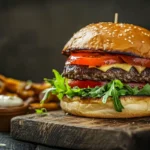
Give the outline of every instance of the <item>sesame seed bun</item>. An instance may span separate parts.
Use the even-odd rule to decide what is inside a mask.
[[[82,51],[95,52],[100,52],[119,53],[137,56],[145,58],[150,58],[150,31],[145,29],[141,27],[130,24],[117,23],[105,22],[99,22],[101,23],[91,24],[83,28],[73,35],[73,36],[68,42],[65,46],[61,54],[68,55],[72,52],[82,50]]]
[[[87,117],[100,118],[130,118],[139,117],[150,116],[150,96],[123,96],[121,97],[120,98],[122,105],[123,103],[124,108],[122,112],[117,112],[114,108],[113,102],[110,97],[105,104],[103,103],[101,98],[99,99],[92,99],[83,100],[79,97],[75,97],[71,99],[66,97],[65,96],[61,102],[61,106],[64,111],[70,114]]]

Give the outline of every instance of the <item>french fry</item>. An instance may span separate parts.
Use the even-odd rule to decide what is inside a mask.
[[[4,82],[0,81],[0,94],[3,94],[5,91],[5,86]]]
[[[2,75],[0,75],[0,81],[6,82],[4,81],[6,81],[6,77]]]
[[[37,102],[41,100],[39,94],[40,96],[40,93],[51,86],[49,83],[34,83],[31,81],[23,81],[11,78],[8,78],[2,75],[0,75],[0,94],[9,95],[15,95],[25,100],[29,98],[29,97],[33,97],[36,98]],[[59,100],[55,97],[57,96],[50,95],[50,96],[46,101],[46,102],[51,101],[57,101]]]
[[[42,104],[38,103],[34,103],[30,104],[30,108],[32,109],[36,109],[45,108],[48,110],[56,110],[60,108],[58,104],[53,102],[51,103],[46,103]]]
[[[30,90],[30,91],[21,90],[23,91],[19,91],[17,92],[18,96],[22,98],[23,99],[27,99],[29,97],[33,97],[35,95],[34,91]]]
[[[3,95],[10,96],[19,96],[15,93],[6,92],[2,94],[5,94]]]
[[[33,83],[30,88],[31,90],[35,91],[36,94],[38,94],[42,91],[50,87],[50,84],[46,83],[40,83],[42,84],[34,83]]]
[[[17,92],[18,91],[18,87],[20,87],[21,81],[14,79],[10,78],[8,78],[5,80],[6,88],[11,92]]]

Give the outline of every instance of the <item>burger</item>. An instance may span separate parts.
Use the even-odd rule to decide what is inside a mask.
[[[129,24],[105,22],[102,22],[88,25],[77,32],[73,36],[67,43],[62,51],[62,54],[68,56],[62,74],[55,70],[53,70],[55,77],[54,79],[45,79],[45,81],[51,83],[52,87],[44,91],[45,95],[42,101],[51,93],[56,94],[60,101],[61,108],[66,112],[73,115],[97,118],[128,118],[150,116],[150,31],[144,28],[135,25]]]

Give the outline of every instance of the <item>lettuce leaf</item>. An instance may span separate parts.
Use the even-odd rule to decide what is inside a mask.
[[[119,112],[121,112],[124,107],[123,106],[120,101],[119,97],[125,95],[150,95],[150,84],[146,84],[143,88],[139,90],[138,87],[132,88],[128,85],[127,84],[123,84],[120,80],[115,79],[105,85],[101,87],[89,88],[91,87],[86,88],[82,88],[82,89],[78,87],[71,88],[68,83],[68,80],[63,77],[62,76],[59,72],[53,69],[53,74],[54,72],[55,78],[53,79],[44,79],[44,80],[52,85],[52,87],[45,90],[44,93],[45,94],[42,100],[42,104],[45,101],[50,94],[50,91],[52,94],[56,94],[59,99],[62,100],[63,96],[67,96],[71,98],[75,96],[86,97],[97,98],[101,98],[102,96],[102,101],[104,104],[107,103],[108,97],[113,97],[110,99],[112,99],[114,106],[115,110]]]

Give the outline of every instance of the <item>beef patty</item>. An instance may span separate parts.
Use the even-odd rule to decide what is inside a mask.
[[[116,68],[112,68],[105,72],[102,71],[96,68],[89,68],[88,66],[72,65],[66,65],[64,68],[63,74],[66,78],[78,80],[87,80],[104,81],[109,81],[114,79],[118,79],[124,82],[132,82],[145,83],[150,83],[150,68],[146,68],[142,73],[138,73],[138,72],[133,66],[128,73],[127,71],[126,71],[122,69]]]

